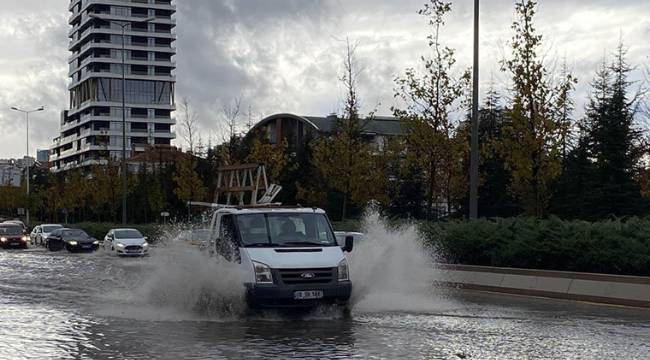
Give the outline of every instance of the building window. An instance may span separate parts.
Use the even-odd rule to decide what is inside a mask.
[[[159,81],[135,80],[126,80],[126,88],[125,95],[127,103],[157,104],[168,105],[173,101],[172,96],[172,83]],[[122,80],[118,79],[100,79],[98,93],[99,101],[105,101],[122,102]]]
[[[130,8],[126,7],[118,6],[112,6],[112,14],[118,16],[126,16],[124,17],[130,16]]]

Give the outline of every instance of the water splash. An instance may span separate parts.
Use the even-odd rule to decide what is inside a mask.
[[[220,318],[225,317],[238,316],[244,312],[246,304],[244,282],[245,274],[239,265],[226,261],[220,257],[209,256],[205,253],[193,248],[188,248],[182,245],[170,246],[160,249],[152,260],[153,269],[151,274],[138,291],[151,305],[159,307],[171,307],[187,312],[203,316]]]
[[[157,321],[208,320],[228,320],[242,317],[246,310],[244,281],[245,275],[239,264],[231,263],[220,257],[210,255],[206,252],[177,238],[181,230],[188,227],[181,224],[173,224],[160,231],[161,235],[155,248],[150,250],[150,256],[140,261],[136,259],[112,259],[115,264],[107,269],[109,279],[119,279],[108,294],[102,294],[104,306],[98,311],[104,315]]]
[[[414,224],[406,224],[396,228],[389,227],[377,210],[369,209],[363,219],[362,230],[365,234],[364,240],[355,245],[354,250],[349,256],[353,293],[351,300],[355,311],[369,312],[382,311],[424,311],[439,310],[442,305],[440,293],[433,287],[434,273],[435,252],[425,247]]]

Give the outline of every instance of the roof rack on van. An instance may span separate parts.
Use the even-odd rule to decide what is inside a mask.
[[[296,209],[301,208],[303,207],[299,204],[295,205],[284,205],[281,203],[270,203],[266,204],[246,205],[234,206],[234,208],[239,209],[254,209],[273,208],[279,208]]]
[[[222,204],[193,201],[188,201],[187,204],[188,207],[192,206],[203,207],[207,207],[215,209],[226,208],[235,208],[235,206],[233,205]]]

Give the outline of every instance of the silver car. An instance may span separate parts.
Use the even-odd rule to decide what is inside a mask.
[[[36,245],[45,246],[47,239],[53,231],[64,227],[60,224],[43,224],[34,228],[31,234],[30,233],[30,237],[32,244]]]
[[[127,228],[120,228],[118,229],[112,229],[105,235],[103,246],[105,250],[110,252],[119,256],[144,256],[148,254],[149,246],[147,241],[147,237],[143,236],[137,229]]]

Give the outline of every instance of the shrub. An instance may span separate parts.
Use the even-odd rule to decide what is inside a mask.
[[[161,227],[157,224],[151,224],[125,225],[110,223],[105,223],[86,222],[82,223],[72,224],[66,226],[82,229],[91,236],[102,241],[108,230],[115,228],[134,228],[140,231],[144,236],[148,237],[148,242],[155,242],[161,234]]]
[[[650,276],[650,218],[641,219],[637,218],[596,222],[574,221],[564,221],[557,218],[542,220],[520,217],[503,219],[439,222],[425,222],[420,224],[420,230],[426,242],[438,249],[448,262],[471,265],[477,265],[604,273]]]

